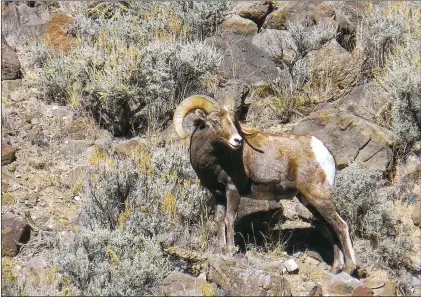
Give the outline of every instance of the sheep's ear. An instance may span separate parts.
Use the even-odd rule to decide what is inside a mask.
[[[207,118],[207,114],[202,110],[201,109],[197,109],[195,112],[196,115],[199,119],[200,120],[204,122],[205,122]]]

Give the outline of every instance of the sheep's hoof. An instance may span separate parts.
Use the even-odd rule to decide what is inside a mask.
[[[336,275],[337,274],[338,274],[344,270],[344,266],[342,264],[338,264],[340,265],[332,266],[332,268],[330,270],[332,274]]]
[[[225,250],[225,255],[230,256],[234,256],[238,251],[239,250],[238,247],[234,246],[227,246]]]

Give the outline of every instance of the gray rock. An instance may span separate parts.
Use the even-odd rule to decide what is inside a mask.
[[[346,167],[351,162],[355,160],[362,162],[366,166],[371,169],[386,170],[392,161],[393,154],[390,148],[394,141],[393,136],[389,131],[374,124],[357,117],[349,113],[335,109],[329,108],[312,113],[300,123],[293,128],[292,134],[306,134],[314,136],[320,139],[334,156],[336,163],[338,169]]]
[[[17,79],[21,77],[21,64],[15,51],[9,45],[6,40],[2,33],[1,38],[1,53],[2,57],[1,64],[1,80],[13,80]]]
[[[217,101],[222,103],[225,98],[231,98],[235,99],[236,103],[236,107],[237,117],[241,120],[245,116],[247,112],[247,108],[245,105],[245,100],[249,93],[250,89],[244,81],[231,79],[225,82],[221,83],[215,93],[215,98]]]
[[[238,1],[232,10],[232,13],[236,14],[244,18],[249,19],[260,25],[262,24],[266,17],[272,10],[273,6],[271,1]]]
[[[173,271],[164,281],[163,286],[163,290],[164,296],[208,296],[204,294],[205,292],[209,293],[209,291],[213,292],[213,296],[221,296],[218,294],[218,290],[215,284],[209,284],[203,280],[181,272]]]
[[[364,286],[364,283],[344,272],[342,272],[338,274],[333,276],[329,283],[329,294],[332,295],[351,295],[354,289],[358,288],[359,287]]]
[[[224,32],[206,39],[206,43],[213,45],[223,52],[223,60],[219,71],[222,76],[229,79],[238,79],[243,81],[248,84],[267,83],[277,81],[279,74],[276,64],[267,56],[267,54],[259,49],[251,43],[251,38],[246,36],[239,35],[228,32]]]
[[[210,255],[208,258],[209,270],[207,279],[214,282],[230,295],[251,296],[291,296],[291,290],[288,281],[279,274],[270,273],[251,267],[249,263],[244,259],[233,258],[217,254],[219,255]]]
[[[414,208],[411,214],[412,222],[413,220],[414,225],[421,227],[421,200],[418,200],[418,201],[414,207]]]
[[[356,87],[348,94],[339,100],[335,104],[339,109],[351,112],[355,115],[369,121],[376,122],[376,116],[381,110],[389,100],[384,94],[383,92],[379,92],[379,89],[375,87],[371,82],[367,84],[361,85]]]
[[[299,268],[297,264],[294,259],[288,259],[284,264],[284,266],[288,272],[289,273],[298,273]]]
[[[258,29],[257,24],[252,21],[241,17],[237,15],[232,15],[232,16],[225,20],[222,24],[223,27],[228,30],[235,33],[243,35],[254,35],[257,33]]]
[[[267,53],[271,59],[278,62],[282,61],[288,64],[290,64],[294,58],[295,59],[297,51],[297,47],[295,42],[290,32],[283,30],[268,29],[264,29],[252,38],[252,42],[255,46]]]
[[[10,214],[2,214],[1,221],[2,248],[2,256],[9,256],[14,257],[19,253],[20,247],[20,243],[27,243],[30,237],[30,227],[25,221],[20,218]]]
[[[268,15],[263,25],[263,28],[283,30],[287,29],[288,23],[299,23],[307,27],[315,24],[316,22],[315,12],[316,4],[309,2],[290,2],[275,10]]]

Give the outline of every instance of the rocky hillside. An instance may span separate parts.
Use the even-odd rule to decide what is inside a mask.
[[[418,2],[260,1],[227,2],[51,1],[2,1],[2,176],[1,180],[2,228],[2,295],[115,295],[216,296],[232,295],[295,296],[417,296],[421,294],[421,77],[421,7]],[[343,272],[336,275],[329,273],[334,256],[326,227],[295,199],[278,203],[242,198],[235,228],[239,251],[233,258],[216,253],[216,224],[214,220],[213,199],[201,186],[189,162],[188,140],[179,140],[172,125],[173,109],[187,96],[199,93],[208,95],[219,101],[227,97],[236,98],[238,117],[250,126],[281,134],[310,134],[321,139],[334,156],[337,167],[334,196],[338,212],[349,224],[358,263],[364,272],[359,280]],[[193,114],[185,119],[185,127],[192,127],[195,118]]]

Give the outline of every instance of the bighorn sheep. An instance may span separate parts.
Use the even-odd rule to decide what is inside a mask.
[[[332,155],[320,140],[313,136],[301,135],[292,135],[285,137],[250,129],[239,123],[235,117],[233,99],[227,99],[222,106],[211,98],[203,95],[198,95],[187,98],[179,104],[174,114],[174,126],[177,133],[182,139],[189,136],[183,128],[183,120],[188,113],[195,110],[199,119],[196,127],[191,136],[190,147],[190,161],[203,186],[210,190],[216,198],[216,219],[218,223],[219,247],[231,254],[236,251],[234,240],[234,223],[241,197],[270,200],[290,199],[297,195],[304,205],[309,204],[326,220],[333,231],[335,239],[333,271],[338,272],[343,269],[349,273],[353,273],[357,267],[347,223],[337,214],[331,194],[335,176],[335,162]]]

